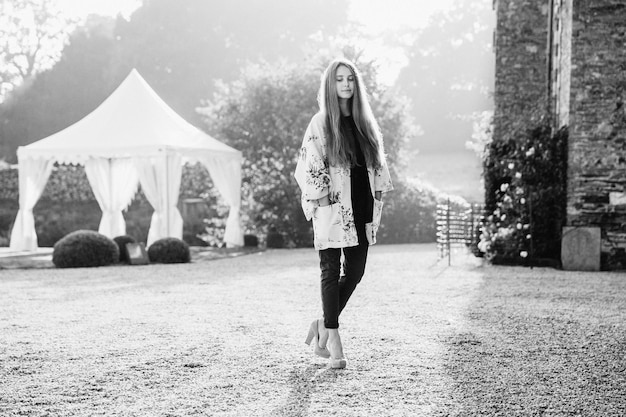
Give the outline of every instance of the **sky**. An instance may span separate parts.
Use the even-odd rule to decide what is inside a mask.
[[[453,4],[453,0],[350,0],[349,19],[362,25],[367,33],[375,36],[389,30],[396,30],[404,28],[417,28],[425,26],[430,16],[437,11],[447,9]],[[79,18],[84,17],[91,13],[114,16],[121,14],[126,17],[130,16],[134,10],[141,5],[141,0],[57,0],[57,4],[67,15]],[[380,72],[381,82],[391,85],[406,62],[406,58],[398,48],[394,49],[375,40],[365,43],[364,48],[368,55],[377,57],[381,65]]]
[[[449,8],[453,4],[453,0],[350,0],[351,5],[349,11],[350,19],[361,23],[367,27],[372,33],[379,33],[385,30],[392,29],[397,29],[402,27],[417,28],[425,26],[430,16],[435,12]]]
[[[124,16],[127,17],[137,8],[141,5],[141,0],[57,0],[58,7],[68,15],[75,17],[83,17],[89,14],[97,14],[115,16],[120,13]]]
[[[378,32],[390,28],[396,28],[400,26],[418,27],[424,25],[430,15],[434,12],[448,7],[453,4],[453,0],[350,0],[351,6],[349,11],[351,19],[363,23],[373,32]],[[68,14],[79,17],[92,13],[115,16],[119,13],[127,17],[141,4],[141,0],[57,0],[58,6]]]

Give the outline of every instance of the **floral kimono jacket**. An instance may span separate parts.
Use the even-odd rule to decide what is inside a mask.
[[[315,249],[340,248],[359,245],[353,214],[351,192],[350,168],[329,166],[326,151],[326,136],[325,119],[323,114],[318,113],[312,119],[305,133],[297,165],[294,176],[302,192],[301,201],[306,220],[313,220]],[[368,168],[369,181],[373,197],[376,191],[385,192],[393,189],[387,164],[383,161],[382,167],[378,169]],[[382,213],[382,201],[374,199],[374,210],[372,223],[366,223],[366,234],[370,244],[374,244]],[[330,206],[319,206],[318,199],[329,196]]]

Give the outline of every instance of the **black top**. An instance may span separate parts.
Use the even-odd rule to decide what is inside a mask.
[[[352,116],[341,116],[341,124],[342,134],[347,141],[352,154],[356,156],[356,162],[351,168],[351,186],[352,202],[355,224],[360,225],[371,222],[373,215],[373,197],[371,192],[369,179],[365,157],[361,148],[361,144],[365,143],[365,139],[358,130]]]

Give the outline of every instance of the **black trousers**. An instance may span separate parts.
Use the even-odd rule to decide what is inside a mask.
[[[324,317],[324,324],[326,328],[334,329],[339,327],[338,318],[356,287],[360,282],[364,273],[369,245],[365,232],[365,223],[357,224],[358,246],[343,248],[331,248],[319,251],[321,275],[321,294]],[[341,257],[343,251],[344,263],[343,268],[344,276],[340,277],[341,269]]]

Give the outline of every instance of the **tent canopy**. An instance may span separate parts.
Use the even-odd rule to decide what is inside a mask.
[[[156,239],[169,236],[182,238],[182,220],[177,208],[182,162],[187,161],[201,162],[206,166],[216,186],[230,207],[224,241],[232,245],[243,245],[243,235],[239,222],[242,153],[218,141],[186,121],[169,107],[152,89],[134,68],[116,90],[95,110],[74,124],[59,132],[29,145],[18,148],[20,207],[11,235],[11,248],[18,250],[35,250],[37,246],[32,210],[46,183],[55,162],[84,164],[89,181],[104,214],[98,231],[110,237],[126,233],[122,211],[130,203],[140,183],[154,211],[148,239],[148,246]]]
[[[134,68],[119,87],[95,110],[74,124],[59,132],[41,140],[18,149],[18,157],[42,157],[64,163],[81,163],[90,158],[97,157],[111,158],[132,157],[139,155],[156,155],[168,149],[191,157],[200,154],[241,160],[241,153],[233,148],[218,141],[186,121],[169,107],[146,82]]]

